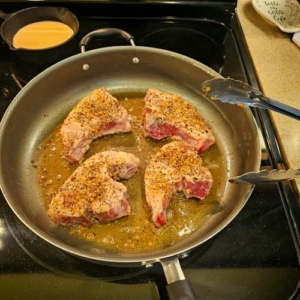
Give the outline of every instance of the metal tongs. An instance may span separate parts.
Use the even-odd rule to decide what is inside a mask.
[[[272,110],[285,115],[300,120],[300,110],[264,96],[259,90],[254,88],[243,82],[229,78],[216,78],[203,82],[201,86],[204,95],[211,100],[218,100],[224,103],[237,104],[241,104],[246,106],[250,106],[265,109]]]
[[[300,169],[296,169],[280,170],[275,169],[270,171],[266,170],[262,170],[259,172],[252,172],[246,173],[240,176],[232,177],[234,178],[229,179],[229,182],[234,183],[246,183],[250,184],[269,183],[279,182],[281,181],[299,179],[300,177]]]

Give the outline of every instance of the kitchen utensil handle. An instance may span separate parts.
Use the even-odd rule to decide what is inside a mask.
[[[300,110],[282,103],[273,99],[263,96],[265,95],[254,93],[256,92],[250,92],[249,97],[250,98],[234,98],[233,100],[229,100],[228,103],[235,104],[243,104],[247,106],[250,106],[265,109],[271,110],[277,112],[295,119],[300,120]],[[235,88],[231,88],[232,91]],[[226,103],[226,102],[221,100],[221,101]]]
[[[79,45],[82,53],[85,52],[85,48],[91,39],[95,38],[96,37],[103,37],[120,36],[124,38],[126,40],[133,46],[135,46],[134,39],[132,35],[125,31],[120,29],[114,28],[102,28],[104,29],[99,29],[91,32],[84,36],[81,40]]]
[[[261,101],[267,104],[268,108],[296,119],[299,120],[300,120],[300,110],[297,109],[282,103],[275,100],[267,97],[263,97]]]
[[[185,280],[180,280],[167,285],[166,290],[167,288],[168,295],[170,300],[195,300],[197,299],[194,292],[192,287],[190,283],[187,279],[183,279]]]
[[[0,10],[0,19],[4,19],[4,20],[10,16],[12,14],[7,14]]]
[[[163,268],[168,284],[166,288],[169,296],[170,300],[198,300],[191,285],[189,281],[185,277],[177,257],[173,257],[171,258],[160,262]]]

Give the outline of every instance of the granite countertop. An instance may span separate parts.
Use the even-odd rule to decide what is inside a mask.
[[[294,107],[300,109],[300,48],[292,42],[292,34],[282,32],[279,28],[269,24],[255,11],[250,0],[238,0],[237,7],[237,14],[241,24],[261,89],[264,94],[269,97]],[[300,121],[288,117],[275,112],[270,112],[283,146],[289,167],[294,168],[300,168]],[[300,191],[300,180],[296,180],[298,188]]]

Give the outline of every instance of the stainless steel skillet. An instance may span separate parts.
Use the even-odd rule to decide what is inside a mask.
[[[185,296],[195,300],[195,297],[183,275],[178,259],[186,255],[193,249],[214,236],[230,223],[245,205],[254,186],[226,184],[221,200],[223,210],[207,219],[205,225],[175,245],[151,252],[131,252],[125,253],[105,250],[90,242],[70,236],[67,230],[52,223],[46,214],[46,208],[42,205],[41,192],[31,163],[36,148],[64,118],[76,103],[84,96],[94,89],[104,85],[113,95],[144,94],[149,87],[178,94],[195,106],[213,130],[220,148],[225,156],[228,171],[227,179],[248,172],[258,172],[260,164],[260,144],[256,124],[249,109],[206,100],[202,95],[201,82],[221,76],[208,67],[194,60],[172,52],[146,47],[121,46],[89,51],[69,58],[58,63],[41,73],[26,85],[15,98],[4,115],[0,125],[0,152],[1,156],[0,173],[0,183],[2,191],[10,207],[23,223],[36,234],[53,245],[73,255],[92,261],[104,264],[124,266],[147,266],[157,262],[162,264],[169,284],[168,288],[170,298],[175,299]]]

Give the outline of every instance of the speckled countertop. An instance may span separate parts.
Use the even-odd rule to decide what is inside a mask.
[[[292,42],[292,34],[284,33],[278,28],[267,23],[254,9],[250,0],[238,0],[237,9],[237,14],[240,21],[255,69],[257,77],[263,93],[269,97],[300,109],[300,48]],[[289,167],[294,168],[300,168],[300,121],[288,117],[272,111],[271,114],[284,148]],[[300,180],[297,180],[298,189],[300,190]]]

